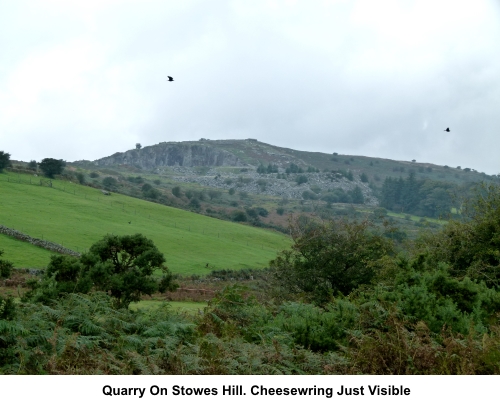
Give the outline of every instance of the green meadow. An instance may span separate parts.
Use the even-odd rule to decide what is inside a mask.
[[[193,314],[203,310],[207,305],[205,302],[174,301],[154,300],[142,300],[142,301],[131,303],[129,307],[132,310],[136,310],[140,309],[145,311],[159,308],[163,305],[166,305],[170,308],[175,312],[185,312]]]
[[[290,246],[290,240],[284,235],[266,230],[221,220],[114,193],[106,197],[100,190],[60,180],[52,180],[52,188],[47,179],[22,174],[0,173],[0,224],[16,229],[34,237],[51,241],[76,251],[83,252],[106,234],[118,235],[140,233],[151,239],[164,254],[169,268],[175,273],[186,274],[203,274],[213,269],[230,268],[234,269],[264,267],[275,257],[277,252]],[[52,253],[1,235],[0,248],[5,250],[5,258],[13,262],[16,267],[44,267]]]
[[[5,251],[1,258],[9,261],[15,263],[15,267],[22,268],[40,268],[45,267],[49,260],[51,255],[55,253],[39,247],[31,245],[31,244],[17,240],[4,234],[0,234],[0,250]]]

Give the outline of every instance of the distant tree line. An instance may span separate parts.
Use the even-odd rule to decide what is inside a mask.
[[[384,182],[382,188],[380,205],[387,209],[421,216],[438,217],[441,215],[448,215],[453,205],[451,192],[454,190],[455,186],[449,183],[430,180],[417,180],[414,173],[410,173],[407,179],[387,177]]]

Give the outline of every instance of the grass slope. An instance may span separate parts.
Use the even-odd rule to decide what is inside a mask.
[[[55,253],[39,247],[31,245],[31,244],[17,240],[4,234],[0,234],[0,250],[4,250],[4,254],[0,258],[14,263],[15,267],[20,268],[42,268],[46,266],[50,259],[50,256]]]
[[[261,229],[220,220],[114,193],[110,196],[105,196],[98,190],[64,181],[52,180],[52,187],[47,186],[47,180],[27,175],[4,173],[0,175],[0,193],[1,197],[0,223],[38,238],[46,239],[80,252],[88,248],[106,234],[126,234],[141,233],[153,240],[165,256],[169,267],[174,273],[189,274],[203,274],[212,269],[229,268],[235,269],[266,266],[279,250],[286,248],[290,245],[289,239],[280,234]],[[9,253],[9,259],[19,266],[21,255],[14,260]],[[27,264],[34,267],[38,258]],[[43,186],[38,185],[40,181],[44,182]]]

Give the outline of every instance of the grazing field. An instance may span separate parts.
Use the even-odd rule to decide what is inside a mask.
[[[156,309],[162,305],[167,305],[176,312],[197,313],[207,306],[206,303],[200,302],[179,301],[151,300],[145,300],[135,303],[131,303],[129,307],[131,310],[135,310],[139,309],[144,310]]]
[[[51,255],[55,253],[36,246],[34,246],[28,243],[20,241],[6,235],[0,234],[0,250],[5,251],[1,258],[14,263],[17,268],[43,268],[48,264]]]
[[[47,179],[21,174],[1,173],[0,178],[0,193],[2,197],[0,213],[0,224],[16,229],[34,237],[49,240],[81,253],[106,234],[118,235],[140,233],[153,240],[165,257],[172,272],[183,274],[204,274],[214,269],[229,268],[234,269],[264,267],[281,250],[290,246],[290,240],[284,235],[266,230],[220,220],[170,207],[113,193],[107,197],[99,190],[65,181],[53,180],[51,187]],[[27,256],[20,249],[18,253],[8,253],[6,244],[6,257],[17,267],[39,267],[51,253],[35,248],[40,253]],[[27,253],[32,247],[26,244]]]

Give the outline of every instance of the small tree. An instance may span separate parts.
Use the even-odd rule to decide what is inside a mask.
[[[79,172],[77,174],[76,172],[76,177],[80,184],[84,185],[85,183],[85,175],[83,173]]]
[[[297,294],[303,295],[318,304],[323,304],[329,301],[332,296],[340,294],[346,295],[362,284],[370,283],[376,273],[377,261],[393,250],[392,243],[376,233],[370,222],[350,222],[340,219],[321,224],[301,223],[297,220],[291,227],[291,232],[294,244],[290,250],[283,251],[270,264],[273,271],[273,280],[285,297]]]
[[[350,191],[349,193],[351,196],[353,203],[358,204],[363,204],[364,202],[364,197],[362,192],[359,186],[356,186],[354,190]]]
[[[360,177],[360,180],[365,183],[367,183],[369,180],[367,174],[363,172]]]
[[[54,178],[54,175],[60,174],[62,173],[65,166],[65,163],[62,159],[44,158],[39,165],[39,167],[45,175],[46,176],[50,178]]]
[[[165,265],[165,258],[151,240],[140,234],[122,236],[108,235],[90,247],[89,252],[83,255],[80,260],[83,266],[82,276],[88,276],[98,290],[107,291],[116,300],[116,307],[127,307],[129,303],[139,301],[142,293],[150,295],[158,291],[162,292],[176,288],[172,275]],[[160,271],[163,275],[160,280],[152,274]]]
[[[181,196],[181,188],[178,186],[174,186],[176,187],[173,187],[171,191],[172,191],[172,193],[175,197],[180,198]]]
[[[135,143],[137,144],[135,146],[136,150],[140,150],[142,147],[143,146],[139,143]]]
[[[35,160],[31,160],[28,164],[28,168],[31,170],[36,171],[38,167],[38,165],[36,161]]]
[[[0,259],[0,278],[9,278],[13,269],[13,263],[10,262],[5,260]],[[2,256],[4,252],[3,250],[0,250],[0,256]]]
[[[5,168],[10,166],[10,154],[3,151],[0,151],[0,172],[2,172]]]
[[[116,179],[112,177],[108,176],[109,177],[104,178],[102,182],[103,186],[108,189],[111,189],[116,187],[118,183]]]
[[[221,196],[221,192],[217,190],[209,190],[208,193],[210,200],[216,199],[220,197]]]

